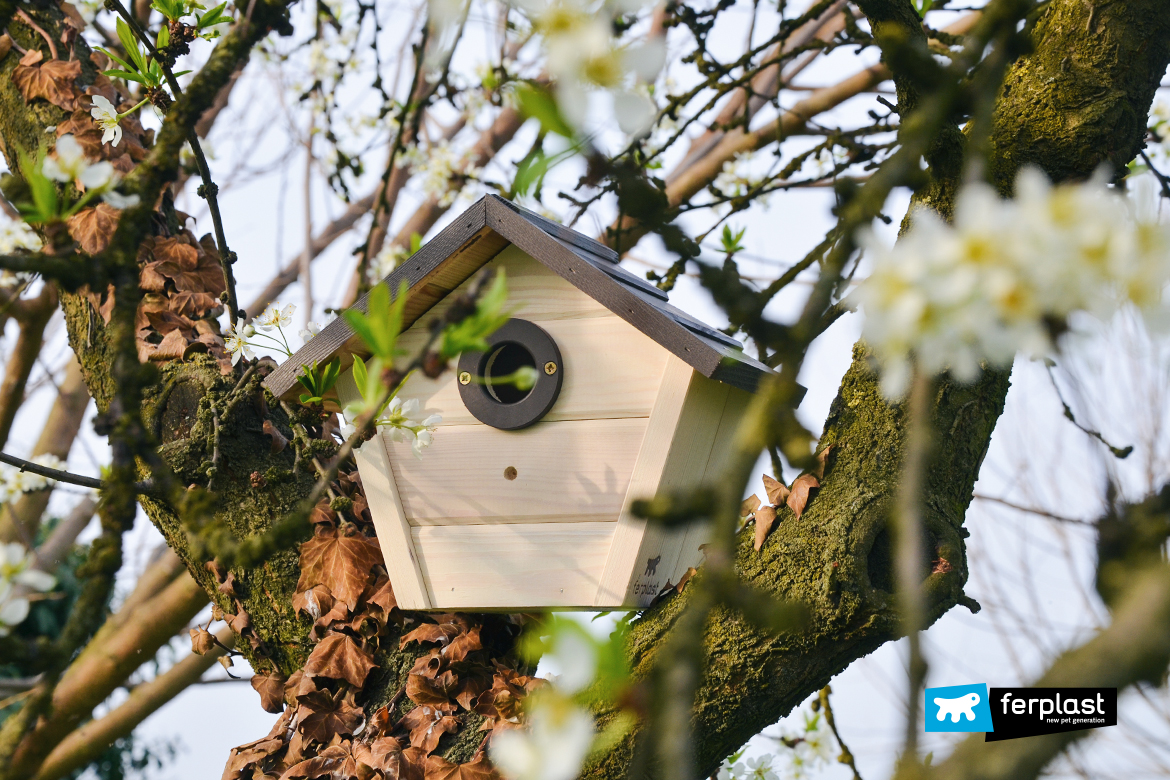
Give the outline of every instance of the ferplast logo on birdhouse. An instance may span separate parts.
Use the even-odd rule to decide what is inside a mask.
[[[989,732],[994,731],[986,684],[972,684],[968,685],[928,688],[925,692],[925,731],[930,732]]]
[[[296,398],[298,366],[340,366],[333,389],[313,387],[327,409],[365,409],[372,395],[382,400],[379,429],[354,453],[399,607],[417,610],[593,609],[644,606],[700,563],[706,528],[652,526],[631,511],[632,502],[718,479],[737,424],[759,382],[772,370],[743,354],[737,341],[670,306],[666,293],[621,268],[612,249],[492,195],[480,200],[401,265],[372,294],[325,328],[264,381],[279,398]],[[474,338],[462,343],[445,330],[434,364],[404,376],[393,356],[434,350],[436,329],[451,328],[476,300]],[[394,331],[389,344],[376,331]],[[494,280],[485,294],[484,273]]]

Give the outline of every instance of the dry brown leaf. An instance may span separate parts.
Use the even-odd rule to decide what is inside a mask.
[[[823,480],[828,459],[830,452],[834,449],[834,445],[830,444],[821,450],[817,455],[817,466],[816,470],[812,472],[819,480]]]
[[[778,507],[786,503],[790,490],[780,482],[766,474],[763,477],[763,482],[770,504]]]
[[[681,578],[679,582],[675,587],[676,592],[682,593],[685,588],[690,581],[697,573],[697,569],[694,567],[689,567]]]
[[[363,650],[346,634],[332,633],[317,644],[304,666],[304,674],[308,676],[343,679],[360,689],[369,673],[376,665],[370,655]]]
[[[251,631],[251,622],[249,613],[245,610],[241,608],[238,614],[232,616],[228,622],[230,626],[237,635],[244,635]]]
[[[74,82],[81,74],[81,64],[79,60],[66,61],[58,60],[26,62],[33,59],[27,53],[12,72],[12,81],[20,91],[26,103],[38,98],[42,98],[68,111],[74,111],[81,93]]]
[[[953,566],[947,559],[939,557],[932,562],[931,574],[948,573],[954,570]]]
[[[182,360],[197,343],[193,344],[181,329],[175,329],[164,336],[161,342],[154,346],[149,355],[150,360],[164,361],[169,360]],[[140,357],[142,352],[142,347],[151,345],[144,345],[140,340],[139,345]]]
[[[224,580],[218,585],[217,590],[220,593],[233,597],[236,595],[235,590],[235,577],[234,572],[229,571]]]
[[[280,452],[288,445],[288,440],[270,420],[265,419],[263,423],[263,433],[269,436],[271,441],[270,450],[271,454],[275,454]]]
[[[235,780],[241,776],[243,770],[254,765],[283,748],[284,744],[283,740],[269,736],[232,749],[221,780]],[[255,777],[256,773],[251,773]]]
[[[262,707],[265,711],[272,713],[281,713],[284,709],[284,687],[288,680],[277,672],[272,674],[254,674],[251,680],[251,685],[260,696]]]
[[[797,519],[801,517],[811,499],[811,492],[819,487],[819,482],[813,474],[802,474],[793,483],[786,503],[794,513]]]
[[[106,249],[116,230],[122,212],[103,201],[96,206],[84,209],[68,219],[67,224],[70,234],[80,245],[83,252],[92,256],[100,253]]]
[[[768,505],[759,508],[755,513],[755,529],[754,550],[759,551],[771,530],[775,522],[777,516],[775,508]]]
[[[316,535],[301,546],[300,555],[301,573],[296,590],[305,591],[318,584],[325,584],[335,598],[345,603],[351,610],[355,609],[375,567],[384,567],[381,551],[376,541],[358,533],[351,536],[341,535],[334,529],[319,527]]]
[[[754,493],[742,502],[740,512],[740,517],[743,518],[749,517],[761,504],[760,499]]]
[[[433,677],[422,674],[409,674],[406,686],[406,696],[419,705],[441,705],[449,703],[457,692],[458,678],[449,670]]]
[[[480,754],[475,760],[464,764],[452,764],[441,757],[432,755],[427,758],[425,773],[425,780],[499,780],[499,776],[489,762],[484,754]]]
[[[192,644],[192,652],[199,655],[203,655],[213,649],[216,645],[215,637],[205,628],[197,626],[189,631]]]
[[[354,746],[353,751],[354,756],[357,761],[373,769],[386,772],[388,776],[393,776],[398,767],[402,757],[403,747],[401,740],[391,737],[380,737],[369,744],[359,743]]]
[[[416,674],[433,678],[443,669],[444,665],[440,649],[433,649],[427,654],[417,658],[409,674]]]
[[[397,602],[393,592],[392,586],[388,577],[380,577],[374,584],[372,594],[366,596],[365,600],[369,605],[376,606],[382,610],[384,616],[388,616],[397,606]]]
[[[8,54],[12,48],[13,42],[10,36],[6,33],[0,35],[0,60],[4,59]]]
[[[455,663],[463,661],[470,652],[482,649],[482,643],[480,637],[480,627],[475,627],[468,631],[458,635],[442,648],[442,656],[450,662]]]
[[[168,297],[172,310],[182,315],[198,318],[220,305],[219,298],[209,293],[203,292],[180,291]]]
[[[328,613],[333,606],[334,600],[328,588],[323,585],[317,585],[306,591],[295,593],[292,599],[292,604],[296,612],[303,612],[311,616],[314,622],[324,614]]]
[[[443,734],[448,733],[455,733],[458,729],[458,720],[454,717],[444,713],[440,710],[425,706],[419,706],[416,710],[422,709],[426,711],[410,731],[410,745],[428,754],[435,750]]]
[[[352,734],[364,720],[364,713],[343,697],[336,699],[326,691],[316,691],[297,697],[305,713],[298,725],[299,731],[307,737],[326,743],[339,734]]]
[[[308,780],[323,777],[329,777],[333,780],[347,780],[357,777],[357,769],[356,760],[346,745],[340,744],[327,746],[315,757],[304,760],[292,766],[281,775],[281,780],[290,780],[294,778],[304,778]]]

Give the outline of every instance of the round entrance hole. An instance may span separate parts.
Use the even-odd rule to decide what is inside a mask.
[[[530,351],[518,342],[505,342],[496,346],[489,352],[483,365],[484,389],[495,402],[505,404],[512,404],[520,402],[530,395],[534,385],[522,390],[512,381],[516,372],[523,368],[536,368],[536,361]]]
[[[463,352],[458,365],[458,392],[467,410],[480,422],[502,430],[517,430],[535,424],[550,410],[557,399],[566,372],[559,349],[550,335],[534,323],[513,317],[486,339],[488,348],[482,352]],[[515,386],[516,371],[524,371],[533,384],[525,389]]]

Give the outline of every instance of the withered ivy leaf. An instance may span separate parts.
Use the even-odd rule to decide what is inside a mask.
[[[262,426],[264,434],[270,437],[271,441],[270,450],[271,455],[281,452],[288,445],[288,440],[270,420],[265,419]]]
[[[498,780],[499,776],[482,753],[474,761],[463,764],[452,764],[441,757],[432,755],[427,758],[425,773],[425,780]]]
[[[761,502],[759,498],[754,493],[742,502],[740,510],[740,517],[745,518],[749,516],[760,506]]]
[[[241,608],[238,614],[232,616],[228,622],[230,626],[237,635],[243,635],[251,631],[251,623],[250,616],[247,611]]]
[[[277,752],[285,746],[283,740],[273,737],[267,737],[232,749],[229,758],[222,776],[222,780],[234,780],[240,777],[243,771]]]
[[[173,281],[178,291],[205,292],[217,296],[226,289],[221,267],[208,253],[192,245],[193,241],[186,235],[176,237],[148,239],[142,243],[157,262],[151,264],[157,272]]]
[[[416,674],[432,678],[436,676],[444,668],[444,664],[440,649],[433,649],[427,654],[417,658],[409,674]]]
[[[357,777],[357,767],[356,762],[348,747],[342,744],[326,747],[317,756],[298,763],[291,767],[281,776],[281,780],[290,780],[294,778],[305,778],[309,780],[322,777],[329,777],[335,780],[346,780]]]
[[[317,585],[306,591],[295,593],[292,599],[292,604],[296,612],[305,612],[315,621],[332,608],[334,600],[328,588],[323,585]]]
[[[759,508],[755,513],[755,529],[754,550],[759,551],[771,530],[777,516],[775,508],[771,506],[766,505]]]
[[[197,626],[189,631],[192,643],[192,652],[199,655],[204,655],[216,646],[215,637],[205,628]]]
[[[482,649],[482,643],[480,637],[480,627],[475,627],[470,630],[454,637],[447,645],[442,648],[442,656],[454,664],[463,661],[470,652]]]
[[[357,761],[373,769],[387,772],[392,775],[397,769],[402,757],[403,746],[401,741],[392,737],[379,737],[370,744],[358,743],[353,747],[353,755]]]
[[[782,505],[787,501],[790,490],[780,482],[766,474],[763,477],[763,481],[770,505],[778,506]]]
[[[287,681],[281,674],[275,672],[268,674],[254,674],[251,680],[251,685],[260,696],[262,707],[265,711],[272,713],[281,713],[284,709],[284,687]]]
[[[308,659],[304,668],[304,674],[313,677],[325,677],[345,680],[357,688],[361,688],[370,670],[375,667],[372,657],[364,651],[346,634],[332,633],[317,644]]]
[[[455,696],[455,700],[466,710],[474,711],[480,696],[491,687],[492,681],[488,675],[471,673],[460,675],[460,688]]]
[[[215,576],[217,582],[221,582],[226,578],[227,570],[218,561],[212,560],[204,563],[204,568],[210,572]]]
[[[297,697],[305,713],[298,726],[301,734],[327,744],[337,734],[352,734],[364,720],[364,715],[361,709],[349,702],[345,696],[340,696],[336,699],[326,691],[318,691]]]
[[[400,641],[400,649],[412,642],[445,644],[461,632],[461,628],[453,623],[422,623],[419,627],[405,634]]]
[[[424,780],[427,754],[419,748],[409,747],[402,752],[402,758],[399,771],[396,780]],[[387,780],[392,780],[393,775],[387,774]]]
[[[335,529],[318,529],[317,534],[301,546],[300,555],[301,572],[297,587],[300,592],[319,584],[327,586],[335,598],[345,603],[351,610],[355,610],[375,566],[384,567],[381,551],[376,542],[359,533],[349,536],[338,534]]]
[[[70,234],[80,245],[83,252],[92,256],[100,253],[106,249],[116,230],[122,212],[103,201],[96,206],[84,209],[68,219],[67,224]]]
[[[21,60],[12,73],[12,81],[20,91],[26,103],[38,98],[42,98],[68,111],[74,110],[77,106],[77,101],[81,94],[74,82],[81,74],[81,64],[79,60],[66,61],[58,60],[29,62],[34,51],[40,56],[40,51],[30,50]]]
[[[233,597],[235,596],[235,577],[234,573],[229,571],[223,582],[220,583],[217,589],[220,593]]]
[[[819,487],[819,481],[812,473],[800,475],[793,483],[790,494],[787,499],[787,504],[794,513],[797,519],[801,517],[811,497],[811,492]]]
[[[410,742],[411,746],[419,749],[428,754],[436,749],[443,734],[457,732],[459,725],[457,719],[450,715],[443,715],[435,719],[421,722],[410,731]]]
[[[373,587],[373,592],[365,598],[366,602],[371,605],[376,606],[382,610],[384,616],[388,616],[392,610],[396,608],[397,604],[390,581],[388,577],[379,577]]]
[[[823,480],[828,458],[835,445],[830,444],[821,450],[817,455],[818,466],[812,473],[816,476],[818,480]]]
[[[316,524],[337,526],[338,522],[338,517],[337,513],[330,505],[330,500],[327,498],[322,498],[314,507],[310,515],[310,523],[316,525]]]
[[[406,696],[418,704],[429,705],[439,705],[449,703],[457,691],[458,678],[449,670],[432,678],[426,675],[414,674],[408,675],[406,686]]]
[[[221,304],[217,296],[205,292],[179,291],[169,297],[172,310],[179,314],[191,317],[200,317]]]

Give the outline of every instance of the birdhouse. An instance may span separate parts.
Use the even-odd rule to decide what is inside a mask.
[[[357,450],[356,459],[398,604],[408,610],[601,609],[644,606],[701,561],[704,528],[667,529],[635,517],[629,509],[633,501],[718,479],[739,421],[759,381],[771,370],[745,355],[737,341],[672,307],[665,292],[619,267],[619,255],[598,242],[492,195],[474,204],[385,279],[393,294],[408,283],[401,347],[414,353],[426,341],[428,324],[472,284],[477,271],[488,266],[506,271],[510,320],[490,338],[488,352],[461,355],[457,369],[432,380],[418,372],[408,379],[400,394],[443,418],[421,460],[406,445],[380,433]],[[299,366],[339,356],[343,364],[335,401],[341,406],[359,398],[352,376],[353,355],[366,355],[363,343],[339,317],[265,380],[274,396],[296,399]],[[529,390],[491,383],[525,365],[536,369],[537,380]]]

